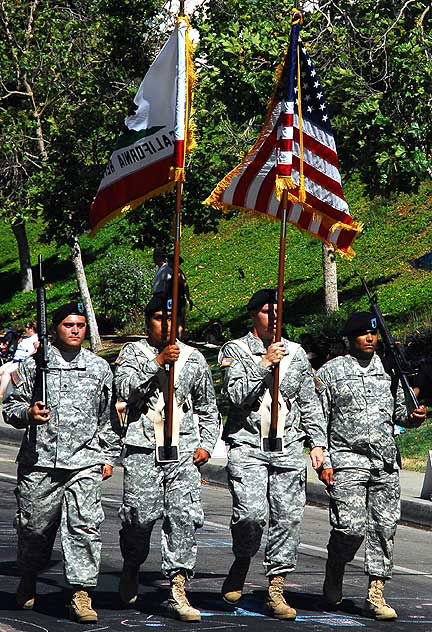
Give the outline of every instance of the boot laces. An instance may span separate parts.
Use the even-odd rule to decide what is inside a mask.
[[[384,583],[382,580],[372,580],[369,593],[371,602],[378,606],[388,606],[385,600],[383,595]]]
[[[81,590],[82,591],[78,591],[74,594],[73,599],[76,604],[80,609],[85,608],[91,609],[91,602],[90,597],[87,591]]]
[[[271,578],[269,586],[269,595],[272,600],[276,603],[286,603],[283,594],[284,582],[285,578],[282,576],[275,576]]]
[[[180,574],[175,576],[172,580],[172,595],[175,600],[180,606],[184,606],[191,607],[186,595],[185,588],[185,579],[183,575]]]

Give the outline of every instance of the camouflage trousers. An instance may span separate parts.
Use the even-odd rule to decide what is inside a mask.
[[[328,545],[328,556],[349,563],[353,558],[365,538],[365,573],[383,578],[390,578],[392,573],[394,538],[398,521],[400,517],[400,487],[398,471],[371,470],[362,468],[346,468],[334,471],[334,485],[329,488],[330,502],[330,521],[332,529]]]
[[[203,526],[204,518],[200,497],[201,491],[201,478],[199,470],[193,463],[193,453],[179,453],[179,463],[156,464],[154,450],[129,447],[123,462],[124,470],[124,483],[123,502],[118,513],[123,524],[120,533],[120,546],[125,565],[137,567],[145,561],[149,552],[151,533],[157,519],[162,518],[161,539],[162,573],[169,578],[182,569],[188,578],[193,576],[197,557],[196,530]]]
[[[64,570],[66,581],[71,585],[79,585],[93,588],[96,584],[100,566],[101,548],[100,525],[104,518],[101,500],[101,490],[102,476],[100,465],[75,470],[40,468],[19,465],[15,494],[17,499],[17,512],[15,522],[18,538],[17,564],[21,574],[27,572],[37,574],[49,563],[57,531],[60,529],[61,544],[64,562]]]
[[[231,526],[234,555],[238,557],[253,557],[259,549],[266,521],[267,509],[269,514],[269,523],[267,543],[265,551],[264,567],[267,576],[292,572],[296,565],[300,534],[300,528],[304,511],[306,474],[302,444],[290,444],[285,455],[277,455],[247,446],[231,447],[228,454],[228,481],[233,503]]]

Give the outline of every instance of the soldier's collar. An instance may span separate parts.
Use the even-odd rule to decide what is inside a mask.
[[[57,367],[64,368],[79,368],[81,369],[86,368],[86,363],[83,348],[80,348],[79,353],[71,361],[67,361],[63,356],[58,348],[53,345],[51,345],[52,356],[53,360],[53,365]]]
[[[358,373],[363,375],[365,372],[369,373],[376,372],[377,368],[377,355],[375,352],[370,362],[366,367],[360,364],[359,360],[353,355],[349,354],[352,364],[356,371]]]
[[[247,341],[248,344],[253,354],[260,354],[262,355],[266,353],[266,350],[263,341],[258,337],[254,336],[252,332],[249,332],[246,337]]]

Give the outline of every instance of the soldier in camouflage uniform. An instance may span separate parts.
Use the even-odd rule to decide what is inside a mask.
[[[120,542],[124,563],[119,589],[121,599],[124,604],[131,605],[137,601],[139,567],[148,557],[151,533],[156,520],[162,517],[162,573],[170,579],[171,587],[168,603],[168,614],[183,621],[200,621],[200,612],[189,604],[185,591],[185,581],[193,576],[197,551],[195,531],[203,525],[203,514],[200,498],[201,479],[199,467],[207,462],[216,442],[219,428],[219,417],[210,369],[201,353],[179,341],[172,345],[168,343],[171,324],[171,313],[167,307],[167,299],[161,296],[154,296],[145,309],[148,339],[125,345],[116,362],[115,383],[118,397],[128,403],[128,424],[125,438],[126,454],[124,460],[124,488],[123,503],[119,512],[122,523]],[[174,363],[180,368],[175,383],[175,403],[180,413],[179,424],[178,462],[160,463],[156,462],[155,415],[168,366]]]
[[[315,379],[317,390],[328,427],[329,453],[320,477],[328,487],[330,498],[330,520],[332,528],[329,542],[324,595],[329,604],[336,606],[342,602],[342,586],[345,564],[352,561],[365,536],[365,571],[369,578],[368,594],[364,606],[364,614],[377,619],[393,619],[397,617],[395,610],[385,602],[383,595],[384,583],[392,574],[394,537],[400,513],[400,487],[396,445],[394,439],[394,424],[405,426],[418,425],[426,418],[425,408],[421,406],[408,416],[401,386],[396,384],[393,390],[390,376],[385,372],[381,361],[375,352],[378,340],[375,319],[370,312],[355,312],[347,321],[343,332],[350,342],[350,354],[328,361],[318,372]]]
[[[49,563],[57,530],[60,529],[66,581],[72,586],[71,616],[81,623],[97,622],[97,614],[92,607],[89,591],[96,585],[100,563],[101,548],[100,525],[104,517],[101,502],[101,481],[111,476],[114,462],[120,451],[120,442],[111,425],[112,373],[107,362],[81,346],[86,332],[86,317],[81,303],[70,303],[54,311],[52,323],[54,339],[49,348],[46,407],[41,401],[34,402],[36,365],[33,357],[21,363],[12,378],[15,387],[3,406],[5,421],[17,428],[24,428],[25,432],[18,456],[17,505],[16,525],[18,536],[18,567],[22,575],[17,592],[18,607],[29,609],[34,606],[37,574]]]
[[[320,468],[324,460],[323,449],[326,445],[324,421],[314,389],[311,366],[301,346],[284,339],[280,342],[274,342],[277,306],[275,290],[260,290],[253,295],[247,306],[253,322],[252,333],[223,345],[219,358],[223,373],[223,391],[229,401],[230,407],[223,435],[228,447],[228,480],[233,502],[231,526],[235,559],[222,588],[223,599],[232,605],[240,600],[251,558],[258,551],[266,521],[267,505],[270,513],[268,537],[264,565],[270,583],[266,607],[268,614],[281,619],[294,619],[297,613],[283,598],[284,577],[295,569],[301,524],[305,505],[305,483],[306,471],[303,453],[305,442],[311,449],[311,458],[314,469]],[[264,401],[273,385],[272,368],[280,363],[280,407],[285,411],[280,414],[281,452],[264,451],[262,420],[266,413]]]

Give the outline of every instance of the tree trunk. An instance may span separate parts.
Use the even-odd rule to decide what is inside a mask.
[[[323,271],[324,281],[325,301],[325,305],[327,313],[335,312],[339,309],[337,283],[337,275],[335,251],[332,247],[328,247],[324,242],[322,248]]]
[[[33,290],[33,282],[30,255],[29,246],[26,232],[25,221],[22,219],[17,219],[12,225],[12,230],[17,241],[20,265],[21,289],[24,292],[29,292]]]
[[[97,352],[101,350],[102,346],[94,311],[88,287],[85,273],[81,255],[81,251],[78,239],[74,237],[72,249],[72,260],[74,267],[78,285],[85,310],[87,315],[87,319],[90,333],[90,342],[92,352]]]

